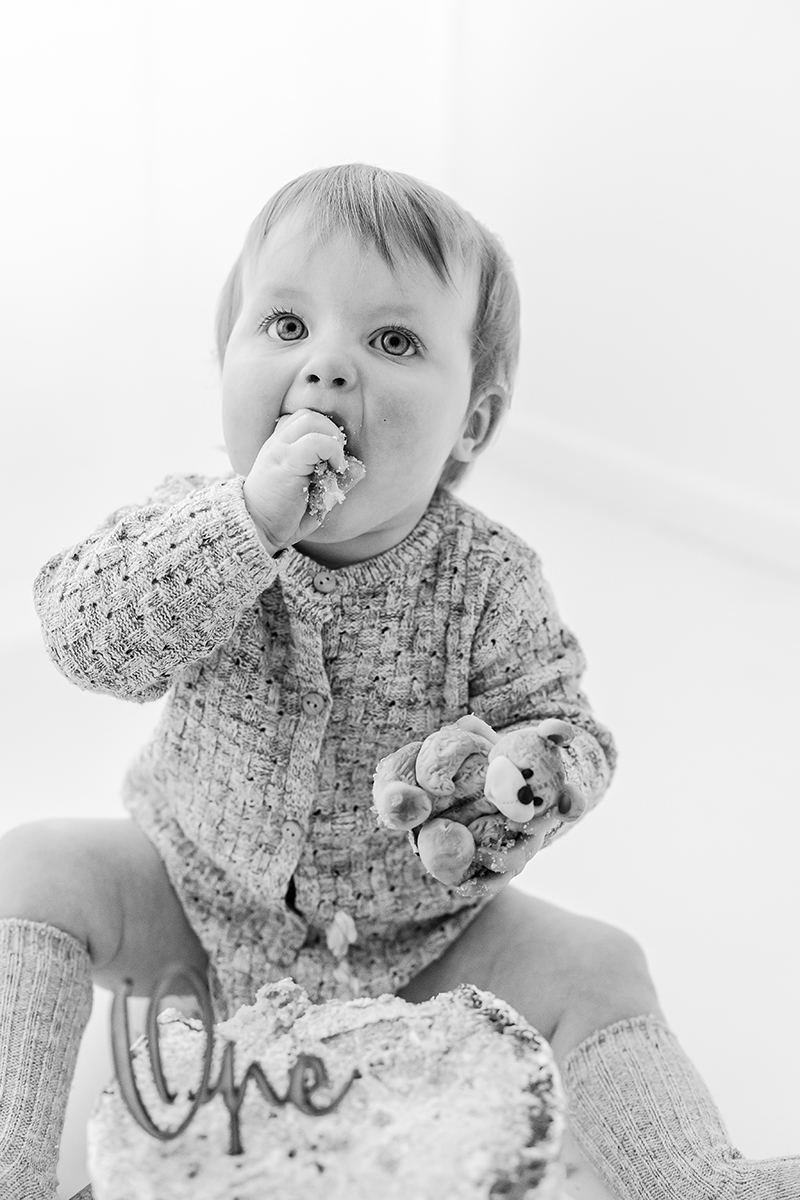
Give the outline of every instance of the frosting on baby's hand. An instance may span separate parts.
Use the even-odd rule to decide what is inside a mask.
[[[344,469],[337,471],[326,461],[319,461],[313,469],[309,482],[307,512],[321,523],[330,511],[337,505],[343,502],[348,492],[366,476],[366,469],[363,463],[353,456],[344,455]]]

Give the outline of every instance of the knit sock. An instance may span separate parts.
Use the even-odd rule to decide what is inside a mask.
[[[91,962],[87,950],[72,936],[47,924],[17,919],[1,919],[0,924],[0,1196],[5,1200],[55,1200],[57,1185],[57,1165],[66,1105],[80,1042],[92,1008]]]
[[[746,1160],[733,1148],[711,1095],[671,1031],[655,1017],[643,1016],[619,1022],[590,1036],[567,1056],[561,1073],[569,1100],[569,1124],[579,1145],[608,1187],[622,1200],[798,1200],[800,1196],[800,1157]]]

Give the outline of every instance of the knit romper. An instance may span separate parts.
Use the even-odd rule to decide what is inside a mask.
[[[379,827],[372,807],[371,782],[379,758],[473,711],[498,730],[555,716],[572,721],[578,735],[564,751],[568,776],[594,805],[607,785],[615,754],[609,733],[594,719],[578,683],[584,665],[579,647],[558,616],[535,554],[520,539],[443,490],[437,493],[417,526],[399,546],[366,561],[332,571],[291,548],[269,556],[244,505],[241,477],[172,476],[147,503],[119,510],[89,538],[50,560],[38,575],[34,591],[49,653],[63,673],[81,687],[140,702],[167,696],[155,731],[125,776],[124,801],[130,815],[156,847],[191,924],[210,957],[210,980],[219,1017],[230,1014],[265,982],[291,975],[315,999],[396,991],[444,951],[481,908],[425,873],[403,833]],[[329,948],[327,934],[338,913],[355,936],[344,961]]]

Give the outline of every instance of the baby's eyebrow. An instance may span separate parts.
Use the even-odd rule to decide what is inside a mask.
[[[308,299],[307,292],[289,285],[285,285],[278,283],[270,283],[267,287],[262,289],[272,295],[278,296],[290,300],[297,300],[304,301]]]
[[[406,320],[422,320],[424,313],[416,306],[390,302],[379,306],[363,310],[366,317],[373,321],[378,321],[391,317]]]
[[[424,321],[424,313],[419,306],[405,303],[401,301],[396,302],[389,300],[374,306],[365,305],[359,309],[361,317],[367,321],[376,323],[390,319],[397,319],[420,322]],[[270,296],[289,302],[295,302],[301,304],[309,302],[309,294],[304,290],[291,285],[276,282],[270,284],[266,290]]]

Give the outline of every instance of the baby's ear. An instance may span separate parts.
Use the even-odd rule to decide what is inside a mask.
[[[485,388],[471,399],[461,432],[451,453],[451,457],[461,462],[470,462],[484,450],[494,436],[509,402],[508,391],[501,384],[494,384]]]

